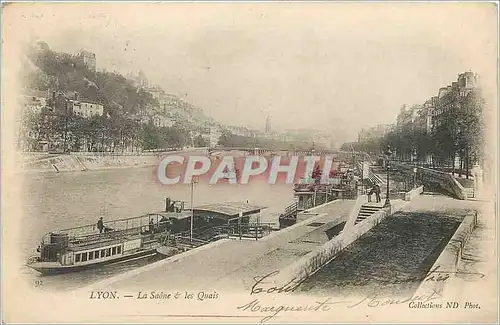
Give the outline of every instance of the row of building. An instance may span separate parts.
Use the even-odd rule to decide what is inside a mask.
[[[412,124],[417,126],[424,130],[428,133],[432,133],[436,128],[442,124],[445,119],[446,113],[454,109],[458,109],[458,102],[455,97],[449,95],[453,93],[462,98],[467,96],[475,89],[479,88],[479,79],[478,75],[472,72],[459,73],[457,80],[450,85],[440,88],[437,95],[430,98],[422,105],[416,105],[409,108],[403,106],[397,118],[397,122],[396,126],[399,128]]]
[[[470,71],[458,74],[457,80],[450,85],[439,89],[437,95],[430,98],[420,105],[414,105],[410,107],[403,105],[397,117],[395,124],[381,124],[371,128],[361,130],[358,134],[358,142],[363,142],[380,139],[387,135],[389,132],[401,130],[409,128],[417,128],[431,134],[446,120],[449,111],[461,108],[458,107],[460,102],[456,97],[462,98],[468,96],[470,93],[479,88],[479,75]],[[432,162],[432,157],[427,157],[427,162]]]
[[[45,92],[41,91],[26,89],[22,93],[19,99],[19,104],[23,109],[33,113],[39,114],[44,111],[49,111],[55,114],[73,114],[81,116],[85,118],[89,118],[93,116],[104,116],[104,106],[97,102],[84,98],[80,98],[78,92],[71,92],[65,93],[58,91],[53,91],[49,90]]]

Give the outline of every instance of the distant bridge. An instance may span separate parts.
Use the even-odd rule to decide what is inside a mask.
[[[332,150],[323,149],[307,150],[279,149],[252,148],[244,147],[218,147],[216,148],[205,148],[208,152],[210,154],[218,152],[243,151],[251,155],[281,155],[285,154],[289,156],[319,156],[332,155],[338,157],[345,157],[345,159],[368,160],[369,156],[363,152]]]

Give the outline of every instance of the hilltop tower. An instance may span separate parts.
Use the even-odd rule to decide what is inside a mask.
[[[96,69],[96,57],[95,53],[89,52],[90,51],[81,50],[79,54],[80,59],[87,67],[89,69],[92,71],[95,71]]]
[[[265,133],[267,134],[271,133],[271,123],[270,118],[271,117],[267,116],[265,126]]]

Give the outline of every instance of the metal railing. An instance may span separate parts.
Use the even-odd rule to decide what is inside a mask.
[[[88,225],[60,230],[50,233],[45,234],[42,240],[45,243],[50,243],[50,234],[67,234],[69,238],[70,243],[77,244],[88,244],[105,240],[114,240],[133,235],[138,235],[142,233],[157,233],[163,231],[171,222],[167,220],[161,220],[162,215],[154,214],[148,214],[143,216],[117,220],[109,222],[105,222],[103,232],[99,232],[97,225]],[[149,223],[152,219],[153,223]]]

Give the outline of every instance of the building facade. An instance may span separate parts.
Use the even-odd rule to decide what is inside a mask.
[[[72,108],[73,114],[81,116],[85,118],[89,118],[95,116],[103,116],[104,114],[104,106],[96,102],[91,101],[83,99],[81,100],[70,100],[70,101]]]

